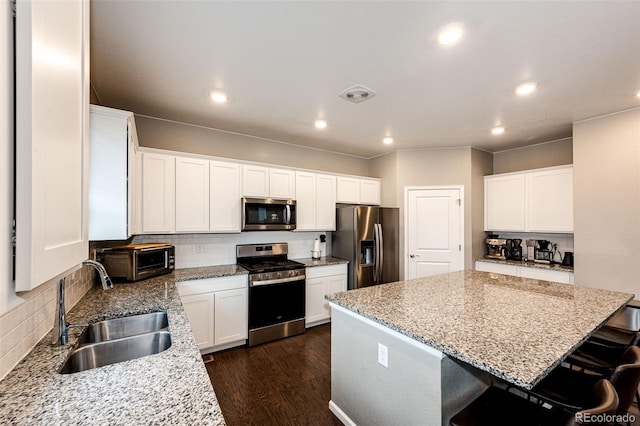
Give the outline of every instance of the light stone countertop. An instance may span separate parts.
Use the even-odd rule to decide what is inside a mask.
[[[69,332],[70,346],[51,347],[51,331],[0,383],[0,424],[23,425],[121,425],[146,424],[181,425],[224,425],[225,422],[181,302],[175,282],[189,279],[210,278],[248,273],[234,265],[204,268],[190,268],[135,283],[116,284],[113,289],[105,291],[99,286],[94,286],[67,315],[67,321],[73,324],[92,322],[139,313],[167,310],[172,342],[171,348],[158,354],[77,373],[64,375],[58,373],[82,329],[72,328]]]
[[[550,264],[531,262],[527,261],[507,260],[487,258],[477,258],[476,261],[501,264],[511,265],[525,267],[540,269],[560,271],[573,273],[574,269],[573,267],[556,264]]]
[[[347,260],[339,258],[331,257],[332,256],[326,257],[324,256],[319,259],[308,258],[294,259],[290,259],[292,260],[303,263],[306,267],[327,266],[338,264],[342,264],[349,263]]]
[[[329,301],[365,317],[518,386],[530,389],[631,299],[632,294],[468,270],[418,279],[369,287],[325,296]]]

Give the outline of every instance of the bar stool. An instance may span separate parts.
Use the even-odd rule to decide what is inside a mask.
[[[606,344],[612,346],[625,347],[631,345],[640,345],[640,307],[631,305],[627,305],[610,320],[599,330],[590,337],[590,341]]]
[[[607,425],[611,423],[603,423],[585,422],[589,419],[593,420],[595,416],[614,413],[618,406],[618,397],[612,384],[607,379],[601,379],[592,388],[592,400],[590,408],[573,413],[555,408],[546,408],[541,404],[535,403],[506,390],[492,386],[453,417],[450,421],[450,426],[538,426],[561,425],[571,426],[584,424],[595,425]]]
[[[575,412],[586,408],[592,403],[589,391],[603,376],[581,372],[568,368],[558,367],[543,379],[540,383],[527,393],[552,405],[565,410]],[[618,361],[618,365],[610,372],[608,379],[616,390],[619,400],[619,404],[615,414],[622,415],[627,413],[633,401],[640,383],[640,348],[633,346],[627,348]]]

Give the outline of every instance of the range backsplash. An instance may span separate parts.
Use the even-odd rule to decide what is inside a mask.
[[[245,244],[285,242],[289,243],[289,258],[291,259],[311,257],[311,251],[314,246],[315,239],[319,239],[321,234],[326,234],[326,243],[321,243],[322,256],[331,255],[331,232],[313,232],[263,231],[261,232],[245,232],[234,234],[180,234],[158,235],[138,235],[134,237],[132,243],[165,242],[170,242],[175,246],[176,268],[184,268],[231,264],[236,263],[236,244]]]

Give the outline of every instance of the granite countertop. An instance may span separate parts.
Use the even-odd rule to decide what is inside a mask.
[[[248,273],[241,268],[232,265],[206,268],[189,268],[136,283],[116,284],[113,289],[105,291],[99,286],[93,287],[67,315],[67,321],[73,324],[92,322],[139,313],[167,310],[172,342],[171,348],[158,354],[73,374],[61,375],[58,371],[66,359],[82,329],[73,328],[69,330],[69,345],[58,347],[51,346],[51,331],[0,383],[0,424],[25,424],[70,425],[98,424],[113,425],[148,424],[152,423],[178,425],[224,425],[225,422],[181,302],[174,282],[192,279],[217,277]]]
[[[461,271],[338,293],[326,296],[329,301],[381,324],[518,386],[530,389],[632,298],[631,294],[476,271]]]
[[[527,261],[507,260],[487,258],[479,258],[475,260],[485,262],[502,264],[519,266],[523,267],[527,267],[539,269],[553,270],[565,272],[574,272],[574,268],[570,266],[566,266],[559,264],[550,264],[531,262]]]
[[[326,257],[323,256],[319,259],[308,258],[296,259],[291,259],[303,263],[307,267],[326,266],[338,264],[342,264],[349,263],[348,261],[340,258],[330,257],[332,256]]]

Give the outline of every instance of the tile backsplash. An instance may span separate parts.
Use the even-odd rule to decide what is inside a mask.
[[[236,244],[250,244],[288,242],[289,246],[289,252],[288,257],[291,259],[311,257],[311,252],[315,239],[319,239],[321,234],[325,234],[327,242],[321,244],[322,256],[331,255],[330,243],[331,239],[331,232],[302,232],[271,231],[267,232],[245,232],[234,234],[189,234],[157,235],[139,235],[133,238],[133,243],[170,242],[175,246],[176,254],[176,269],[184,268],[231,264],[236,263]]]
[[[52,280],[28,292],[18,294],[24,301],[19,305],[0,316],[0,380],[52,329],[54,320],[56,299],[56,285],[58,280]],[[67,279],[65,297],[65,306],[67,311],[75,305],[94,284],[94,272],[93,268],[86,266],[69,275]]]

